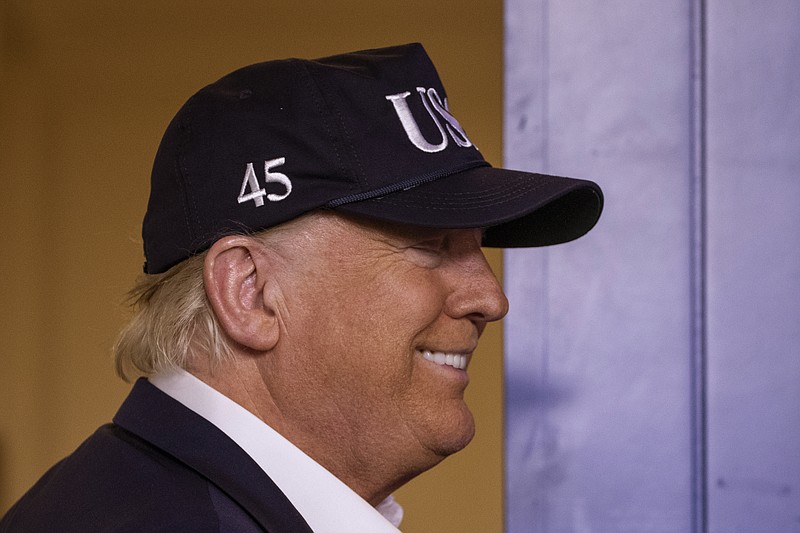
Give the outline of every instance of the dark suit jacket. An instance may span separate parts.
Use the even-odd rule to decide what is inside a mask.
[[[101,427],[72,454],[51,468],[7,514],[0,523],[0,532],[231,532],[310,533],[311,529],[276,485],[244,451],[222,432],[206,420],[159,390],[144,379],[139,379],[111,423]]]

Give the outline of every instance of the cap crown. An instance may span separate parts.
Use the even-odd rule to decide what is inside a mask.
[[[363,51],[313,60],[292,59],[266,62],[242,68],[205,87],[189,99],[168,126],[155,159],[151,181],[151,193],[143,228],[147,273],[159,273],[211,245],[217,238],[231,233],[256,231],[285,222],[314,209],[364,200],[487,163],[449,111],[445,92],[436,70],[420,44]]]

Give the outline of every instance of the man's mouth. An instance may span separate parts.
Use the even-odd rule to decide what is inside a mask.
[[[423,358],[438,365],[445,366],[449,366],[461,370],[466,370],[470,360],[471,354],[467,353],[455,353],[425,350],[421,350],[420,352]]]

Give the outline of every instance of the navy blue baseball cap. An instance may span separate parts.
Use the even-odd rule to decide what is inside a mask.
[[[496,168],[486,162],[450,109],[447,94],[432,63],[420,43],[337,55],[315,60],[289,59],[265,62],[241,68],[200,90],[184,104],[167,128],[155,158],[148,207],[143,226],[146,273],[160,273],[208,247],[225,235],[267,229],[317,209],[328,209],[397,223],[440,228],[486,228],[483,245],[493,247],[522,247],[552,245],[576,239],[595,226],[603,207],[602,189],[590,181]]]

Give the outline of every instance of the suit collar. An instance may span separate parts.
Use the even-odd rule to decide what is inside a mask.
[[[114,418],[114,423],[135,434],[168,453],[210,481],[245,509],[266,531],[289,531],[301,533],[313,533],[302,517],[276,485],[247,454],[226,435],[209,422],[156,388],[145,379],[139,379]]]

